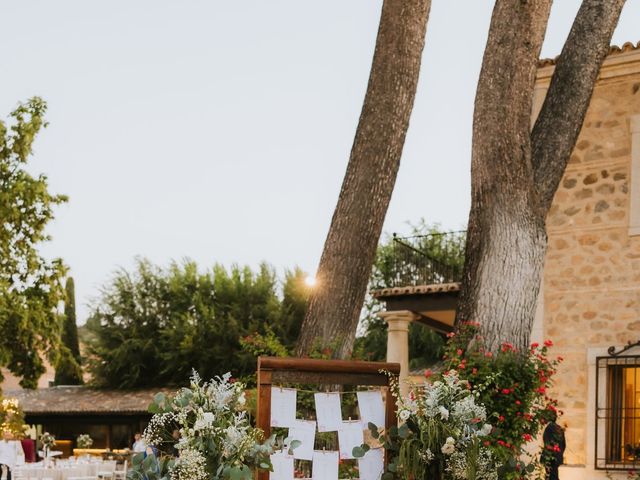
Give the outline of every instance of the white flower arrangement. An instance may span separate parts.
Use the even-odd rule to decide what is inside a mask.
[[[76,441],[77,447],[81,449],[86,449],[90,448],[93,444],[93,440],[89,434],[81,434],[77,437]]]
[[[499,464],[495,460],[489,450],[485,448],[481,439],[491,433],[493,428],[487,421],[487,415],[485,407],[476,403],[476,397],[469,387],[468,382],[459,379],[457,372],[451,371],[442,375],[442,379],[432,383],[426,382],[422,385],[414,386],[408,398],[404,399],[396,393],[399,419],[405,424],[398,428],[398,439],[400,450],[396,468],[402,470],[403,474],[417,479],[428,478],[442,478],[450,480],[497,480]]]
[[[40,440],[42,443],[44,449],[50,449],[54,446],[56,441],[55,437],[51,434],[47,432],[44,432],[40,438]]]
[[[453,437],[448,437],[445,442],[443,446],[441,448],[442,453],[446,455],[448,455],[452,454],[455,450],[455,441]]]
[[[262,443],[262,431],[251,426],[247,413],[242,409],[246,402],[243,383],[232,381],[229,373],[204,383],[195,371],[191,376],[189,388],[180,389],[172,399],[158,393],[149,409],[154,414],[143,434],[144,440],[164,461],[154,463],[147,457],[143,462],[142,455],[134,459],[132,479],[151,478],[161,480],[186,480],[251,479],[256,468],[271,469],[270,455],[275,449],[275,436]],[[178,458],[166,460],[176,452]]]
[[[210,477],[207,471],[207,464],[206,459],[202,453],[196,450],[184,449],[181,453],[180,457],[176,460],[174,465],[169,474],[171,480],[206,480]]]

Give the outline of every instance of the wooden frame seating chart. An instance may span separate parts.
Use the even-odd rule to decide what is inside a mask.
[[[272,388],[290,384],[319,385],[318,393],[324,392],[323,388],[339,385],[371,387],[371,386],[388,387],[390,382],[389,375],[399,376],[400,370],[400,364],[396,363],[295,358],[258,357],[257,374],[257,427],[263,430],[265,437],[271,436],[272,412]],[[384,394],[384,429],[397,425],[396,408],[395,400],[389,387]],[[257,480],[269,480],[269,471],[260,471],[257,475]],[[385,454],[385,465],[388,460]]]

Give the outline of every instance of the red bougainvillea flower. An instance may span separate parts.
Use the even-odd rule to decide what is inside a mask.
[[[552,347],[553,346],[553,342],[549,339],[548,339],[544,341],[544,346],[548,347]]]
[[[432,370],[430,369],[426,369],[424,373],[425,378],[430,378],[433,374]]]
[[[538,348],[539,347],[539,343],[535,342],[531,344],[531,348],[534,349]]]

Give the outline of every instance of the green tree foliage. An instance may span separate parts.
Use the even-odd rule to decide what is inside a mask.
[[[24,437],[26,427],[25,420],[25,414],[17,399],[13,398],[2,398],[0,395],[0,428],[3,432],[8,431],[12,433],[14,437],[20,439]]]
[[[93,308],[87,323],[89,346],[89,368],[97,385],[124,388],[183,384],[194,368],[206,379],[230,371],[237,376],[246,376],[255,370],[255,356],[241,345],[241,340],[254,334],[275,334],[281,345],[290,348],[294,345],[303,317],[308,295],[302,271],[287,272],[281,289],[272,267],[262,264],[256,273],[248,267],[234,266],[228,270],[219,265],[201,273],[194,262],[174,263],[165,269],[152,265],[148,260],[139,260],[134,272],[118,271]]]
[[[56,308],[64,296],[61,280],[66,270],[60,259],[50,261],[43,258],[38,251],[39,245],[49,239],[45,232],[46,225],[54,218],[53,210],[55,206],[66,201],[66,196],[49,194],[47,178],[43,175],[33,176],[27,170],[27,163],[32,151],[33,143],[39,131],[47,125],[44,119],[46,104],[42,99],[35,97],[14,109],[7,122],[0,121],[0,253],[0,357],[0,363],[21,379],[21,386],[34,388],[45,369],[43,355],[55,363],[59,344],[61,324]]]
[[[65,305],[64,310],[65,320],[62,335],[62,342],[68,347],[77,363],[80,364],[81,360],[78,336],[76,313],[74,279],[70,277],[66,279],[65,290]]]
[[[58,385],[78,385],[83,383],[80,352],[78,336],[78,329],[76,321],[75,304],[75,296],[74,281],[72,277],[68,277],[65,286],[65,297],[64,320],[62,334],[62,344],[60,348],[59,357],[55,367],[55,383]]]
[[[416,250],[427,253],[434,260],[446,259],[448,265],[461,270],[464,263],[464,237],[446,237],[438,234],[443,233],[439,225],[430,225],[421,220],[417,225],[410,225],[410,236],[420,236],[415,245]],[[382,361],[386,358],[387,323],[376,315],[383,310],[383,304],[368,294],[365,302],[361,327],[364,331],[362,335],[356,339],[355,351],[358,357],[373,360]],[[409,346],[410,368],[422,368],[437,362],[441,359],[445,342],[443,336],[419,324],[411,323],[409,334]],[[397,263],[393,238],[388,234],[378,249],[370,280],[369,291],[392,287],[397,270]],[[410,270],[412,264],[420,261],[420,255],[416,252],[415,257],[405,256],[404,260]]]
[[[55,374],[54,383],[57,385],[81,385],[83,383],[83,374],[82,369],[67,346],[63,344],[61,345],[57,356],[57,360],[55,366]]]

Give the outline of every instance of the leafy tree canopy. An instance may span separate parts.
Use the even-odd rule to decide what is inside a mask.
[[[144,259],[139,259],[133,271],[118,270],[92,308],[92,312],[82,333],[83,341],[88,344],[88,366],[95,384],[115,388],[149,387],[182,384],[194,368],[207,378],[230,371],[236,376],[248,379],[255,369],[257,355],[287,356],[293,352],[306,309],[310,291],[304,281],[305,275],[299,268],[286,272],[283,280],[279,282],[273,269],[264,263],[256,272],[248,267],[232,266],[229,270],[218,264],[209,270],[201,271],[194,262],[172,263],[168,268],[161,268]],[[384,360],[386,353],[386,323],[376,315],[383,306],[370,296],[363,311],[362,335],[357,339],[354,358]],[[410,335],[411,368],[419,368],[441,360],[444,342],[440,335],[420,325],[412,325]],[[388,237],[379,247],[369,289],[377,289],[392,285],[394,270],[392,238]],[[450,263],[452,246],[444,247],[439,241],[426,236],[421,247],[437,260],[446,252]],[[440,232],[439,228],[422,223],[412,227],[412,235],[423,235]],[[454,258],[462,264],[463,242],[459,239],[460,245],[453,245]],[[310,354],[322,359],[327,355],[319,351]]]
[[[206,379],[230,371],[241,377],[255,371],[255,356],[241,345],[241,340],[255,334],[274,335],[285,349],[291,349],[297,337],[306,306],[308,289],[304,284],[304,273],[297,269],[286,273],[281,286],[272,268],[263,263],[256,273],[248,267],[233,266],[228,270],[218,264],[208,271],[200,271],[194,262],[174,263],[167,268],[154,267],[148,260],[138,260],[135,271],[119,270],[104,289],[87,322],[89,345],[89,369],[97,385],[121,388],[146,387],[183,384],[194,368]]]
[[[61,282],[66,269],[60,259],[50,261],[43,258],[38,249],[41,244],[49,239],[45,231],[47,225],[54,217],[53,208],[67,200],[64,195],[54,195],[49,192],[47,179],[44,175],[34,176],[27,171],[27,162],[32,153],[33,143],[39,132],[47,125],[44,119],[46,104],[42,99],[35,97],[13,110],[8,121],[0,121],[0,240],[0,345],[0,363],[21,379],[22,387],[35,387],[38,379],[45,371],[42,354],[54,361],[57,354],[61,327],[57,309],[58,303],[65,297]]]

